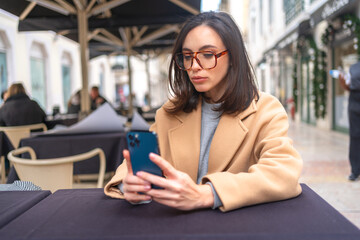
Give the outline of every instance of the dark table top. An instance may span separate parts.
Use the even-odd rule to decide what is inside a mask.
[[[29,209],[51,194],[51,191],[0,191],[0,228],[4,227],[4,226]],[[1,233],[0,236],[1,239]]]
[[[221,239],[244,239],[248,240],[261,239],[291,240],[296,239],[303,240],[360,239],[360,230],[346,219],[308,187],[302,184],[303,192],[299,197],[288,200],[252,206],[224,213],[218,210],[209,209],[186,212],[170,208],[153,202],[149,204],[139,205],[132,205],[124,200],[112,199],[105,196],[102,189],[60,190],[51,195],[17,218],[0,230],[0,236],[2,240],[11,239],[109,239]]]
[[[48,129],[52,129],[53,128],[57,125],[60,124],[58,125],[70,126],[78,122],[78,115],[76,114],[65,114],[67,115],[62,115],[54,117],[52,116],[48,116],[45,122],[46,125]]]

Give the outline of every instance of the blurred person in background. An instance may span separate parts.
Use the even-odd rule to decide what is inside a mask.
[[[13,83],[8,90],[8,96],[3,105],[0,109],[0,126],[16,126],[34,124],[45,122],[46,114],[36,101],[30,99],[26,93],[25,89],[21,83]]]
[[[78,114],[80,112],[81,108],[81,90],[79,90],[73,95],[72,95],[68,102],[68,108],[67,113],[70,114]]]
[[[93,86],[91,89],[90,93],[91,103],[91,110],[95,110],[100,106],[106,102],[108,101],[104,98],[104,97],[100,95],[99,90],[100,89],[96,86]]]
[[[4,90],[1,94],[1,98],[3,101],[4,103],[8,97],[8,90]]]
[[[360,174],[360,153],[359,149],[360,143],[360,60],[358,62],[350,66],[349,73],[343,74],[342,72],[339,76],[340,83],[342,87],[346,90],[350,92],[348,103],[349,128],[350,136],[349,157],[351,168],[351,173],[348,178],[350,181],[354,181],[359,178]]]

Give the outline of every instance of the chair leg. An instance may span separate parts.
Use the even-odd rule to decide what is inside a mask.
[[[4,184],[6,183],[6,178],[5,173],[6,175],[5,162],[5,157],[3,156],[1,156],[0,161],[0,169],[1,179],[1,183]]]

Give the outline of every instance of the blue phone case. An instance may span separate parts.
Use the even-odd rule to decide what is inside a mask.
[[[158,176],[163,176],[161,169],[149,159],[149,155],[151,152],[154,153],[159,154],[159,149],[158,145],[157,136],[155,132],[138,131],[131,131],[127,133],[127,143],[130,154],[132,168],[134,175],[139,171],[145,171]]]

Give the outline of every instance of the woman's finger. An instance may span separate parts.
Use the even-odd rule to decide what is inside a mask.
[[[163,173],[166,177],[172,177],[176,176],[177,171],[170,163],[165,160],[160,156],[154,153],[150,153],[149,156],[150,160],[154,162],[157,166],[159,166]]]
[[[147,191],[151,190],[151,185],[149,184],[141,185],[125,184],[123,186],[123,191],[126,192],[147,192]]]
[[[130,155],[129,151],[125,149],[124,151],[123,149],[123,155],[126,160],[127,170],[128,170],[128,174],[133,174],[131,163],[130,159]]]
[[[147,181],[137,176],[133,175],[128,175],[124,178],[123,182],[126,184],[135,185],[150,185],[150,182]]]
[[[168,180],[166,178],[155,175],[152,174],[147,172],[142,171],[138,171],[140,172],[137,172],[136,176],[144,181],[152,184],[162,188],[169,188]]]
[[[146,201],[151,200],[151,196],[150,196],[143,194],[139,194],[135,192],[128,192],[124,193],[124,196],[126,200],[132,203],[137,203],[141,201]]]

